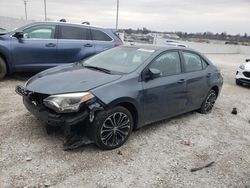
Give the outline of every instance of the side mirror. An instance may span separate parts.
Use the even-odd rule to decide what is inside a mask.
[[[19,39],[22,38],[23,38],[24,34],[22,31],[19,31],[15,32],[15,34],[13,36]]]
[[[144,75],[144,80],[148,80],[157,78],[161,76],[161,71],[157,69],[153,68],[149,68],[148,70]]]
[[[245,61],[248,62],[250,62],[250,59],[246,59]]]

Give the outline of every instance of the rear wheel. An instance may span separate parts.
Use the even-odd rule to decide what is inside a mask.
[[[1,80],[5,77],[7,73],[7,68],[6,63],[0,56],[0,80]]]
[[[96,117],[94,122],[91,126],[91,136],[99,148],[106,150],[114,149],[119,147],[124,144],[130,135],[132,131],[133,127],[133,119],[131,113],[125,108],[121,106],[117,106],[105,112],[100,112]]]
[[[204,101],[203,102],[201,108],[199,109],[200,113],[205,114],[207,114],[211,112],[215,103],[216,99],[217,99],[217,95],[215,91],[216,90],[211,89],[208,94]]]

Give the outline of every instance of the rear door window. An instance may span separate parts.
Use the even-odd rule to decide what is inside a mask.
[[[105,33],[101,31],[97,30],[94,30],[93,28],[92,33],[92,40],[103,41],[112,41],[112,38],[110,37]]]
[[[186,72],[192,72],[199,71],[203,69],[202,61],[199,55],[189,52],[183,52],[183,56],[185,61],[185,64]]]
[[[80,40],[90,40],[90,30],[85,28],[78,27],[66,26],[60,26],[60,28],[59,39],[63,39]]]

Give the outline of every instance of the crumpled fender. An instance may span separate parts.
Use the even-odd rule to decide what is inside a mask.
[[[90,111],[89,114],[89,121],[91,124],[94,120],[96,111],[97,112],[102,111],[104,110],[106,105],[101,101],[99,99],[95,98],[94,100],[91,100],[88,102],[86,104]]]

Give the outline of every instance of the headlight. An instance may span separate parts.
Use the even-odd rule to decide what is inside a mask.
[[[24,87],[27,87],[27,85],[31,78],[30,78],[25,82]]]
[[[24,87],[28,87],[27,86],[29,80],[27,80],[24,85]]]
[[[44,105],[54,110],[59,113],[64,113],[75,112],[79,111],[81,104],[95,97],[94,96],[94,95],[89,92],[83,92],[81,93],[72,93],[64,94],[52,95],[48,97],[43,100]]]
[[[238,67],[243,70],[245,69],[245,65],[243,63],[242,65]]]

